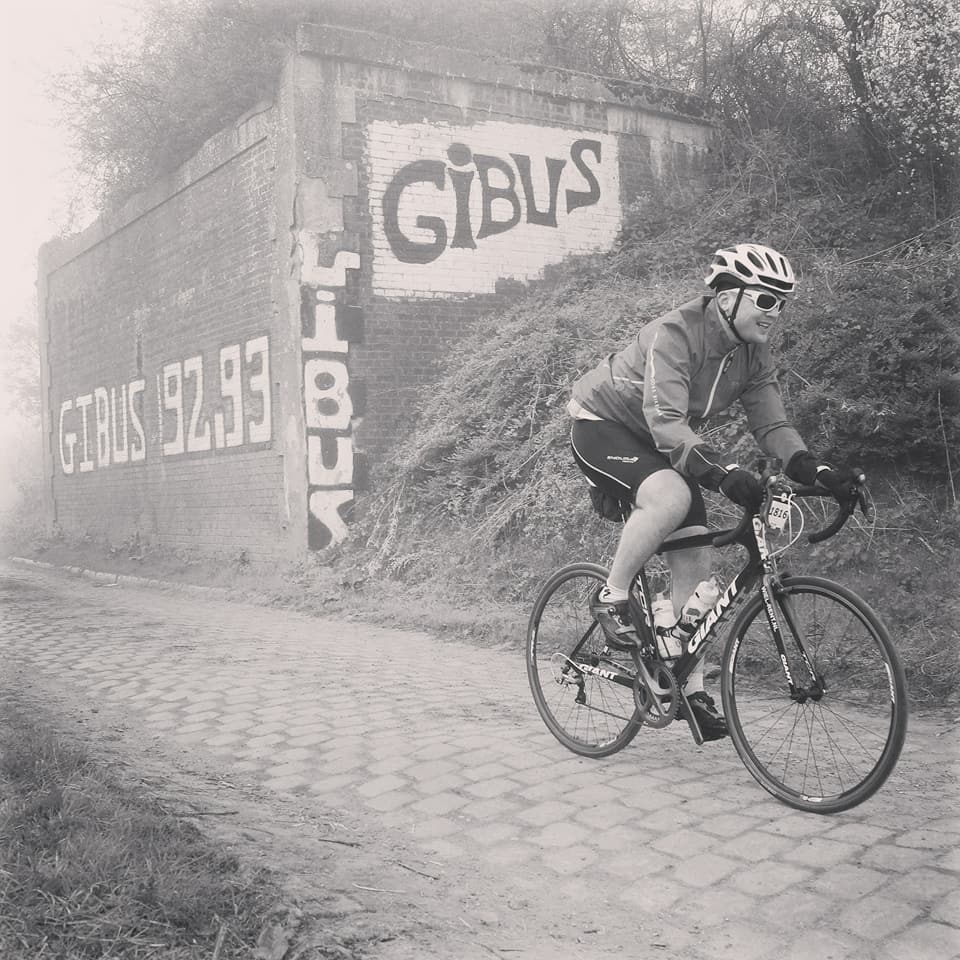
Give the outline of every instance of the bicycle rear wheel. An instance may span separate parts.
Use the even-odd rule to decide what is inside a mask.
[[[630,654],[606,649],[603,630],[590,611],[591,599],[606,580],[607,571],[597,564],[576,563],[556,571],[543,586],[537,597],[528,626],[526,650],[527,673],[535,704],[548,729],[565,747],[582,756],[593,758],[605,757],[621,749],[631,741],[642,725],[634,699],[632,685],[633,667]],[[621,684],[611,678],[620,677]]]
[[[808,688],[807,695],[792,696],[759,594],[750,601],[734,623],[723,655],[721,693],[731,737],[745,766],[764,788],[786,804],[804,811],[827,814],[849,809],[870,797],[884,783],[895,766],[905,739],[908,709],[904,673],[887,630],[866,603],[851,591],[831,581],[810,577],[785,577],[777,611],[794,685]],[[799,653],[797,634],[810,661],[809,669]]]

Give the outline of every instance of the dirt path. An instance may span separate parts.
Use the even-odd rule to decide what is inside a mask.
[[[800,814],[777,803],[752,782],[727,741],[696,749],[679,725],[661,733],[644,732],[625,752],[596,763],[565,752],[547,733],[533,709],[517,653],[477,648],[418,634],[199,598],[193,594],[103,584],[9,567],[0,574],[0,649],[7,668],[4,680],[118,763],[130,778],[198,815],[205,828],[288,878],[288,891],[313,919],[301,932],[329,957],[361,952],[387,960],[436,957],[593,958],[636,956],[773,960],[786,957],[917,958],[960,956],[960,815],[957,810],[957,727],[945,718],[914,718],[900,765],[879,795],[855,810],[829,818]]]

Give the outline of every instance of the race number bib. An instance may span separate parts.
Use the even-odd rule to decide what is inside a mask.
[[[788,498],[781,496],[775,496],[771,502],[767,522],[770,529],[774,531],[784,531],[790,516],[790,503]]]

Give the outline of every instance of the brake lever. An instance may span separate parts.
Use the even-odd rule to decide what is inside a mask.
[[[864,484],[865,477],[861,474],[859,475],[856,496],[862,513],[865,519],[869,522],[873,522],[876,516],[875,509],[872,499],[869,495],[868,491]]]
[[[851,516],[859,505],[862,515],[871,523],[875,516],[872,500],[866,487],[866,476],[862,470],[857,470],[856,475],[852,484],[845,502],[841,503],[841,507],[847,516]]]

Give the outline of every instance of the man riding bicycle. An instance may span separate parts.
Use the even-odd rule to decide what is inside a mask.
[[[855,473],[823,463],[811,453],[787,419],[768,342],[770,331],[796,287],[795,273],[786,257],[761,243],[743,243],[718,250],[705,280],[713,295],[695,299],[642,327],[632,342],[576,380],[568,409],[574,420],[571,437],[574,458],[595,492],[629,508],[606,584],[599,595],[595,611],[610,646],[625,650],[636,643],[627,603],[629,584],[666,538],[707,533],[705,508],[700,486],[719,492],[741,507],[758,508],[764,493],[757,477],[703,439],[698,432],[706,419],[740,401],[760,449],[785,463],[787,476],[803,484],[819,483],[836,496],[845,493]],[[693,548],[672,552],[666,557],[671,576],[671,594],[675,616],[710,570],[709,548]],[[706,740],[726,737],[726,723],[703,688],[703,662],[686,682],[685,693]]]

